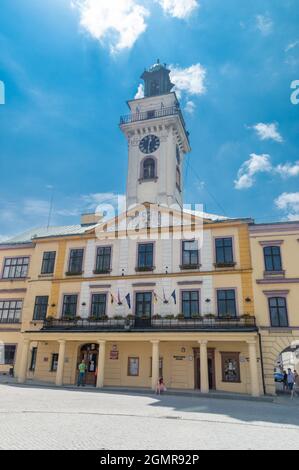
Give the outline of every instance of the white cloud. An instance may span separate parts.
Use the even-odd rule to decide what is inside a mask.
[[[277,208],[286,212],[286,216],[288,220],[299,220],[299,192],[293,193],[285,193],[287,192],[283,193],[274,201]]]
[[[272,166],[270,160],[270,156],[266,154],[259,155],[252,153],[249,160],[245,161],[241,167],[238,172],[237,178],[234,182],[236,189],[244,189],[252,187],[255,181],[255,175],[259,173],[267,172],[271,172]]]
[[[256,131],[258,135],[261,140],[273,140],[277,142],[283,142],[283,139],[281,135],[278,131],[278,127],[277,123],[267,123],[269,124],[263,123],[259,123],[251,127]]]
[[[185,106],[184,110],[189,114],[193,114],[195,110],[196,106],[194,102],[190,100],[188,100]]]
[[[275,168],[275,172],[276,172],[285,178],[289,177],[298,176],[299,174],[299,161],[298,161],[293,164],[292,164],[288,162],[284,164],[280,164]]]
[[[156,0],[161,6],[166,14],[181,19],[185,19],[189,17],[199,6],[198,0]]]
[[[186,92],[188,96],[189,95],[200,95],[206,92],[205,82],[206,74],[206,69],[199,63],[198,63],[186,68],[182,68],[174,66],[170,66],[171,73],[170,74],[171,81],[175,84],[175,90],[180,97],[182,92]]]
[[[134,98],[136,99],[140,99],[144,97],[144,86],[143,84],[139,84],[137,92]]]
[[[261,32],[262,35],[266,36],[270,34],[273,30],[273,22],[271,18],[268,14],[264,15],[260,15],[262,14],[256,16],[256,25],[257,29]]]
[[[149,11],[136,0],[73,0],[72,5],[80,10],[80,24],[91,36],[99,41],[103,44],[107,41],[112,53],[118,52],[124,49],[130,49],[134,44],[140,35],[146,30],[147,26],[145,20],[149,15]]]
[[[286,48],[285,47],[285,52],[288,52],[293,49],[298,45],[299,45],[299,40],[297,40],[293,42],[288,44]]]

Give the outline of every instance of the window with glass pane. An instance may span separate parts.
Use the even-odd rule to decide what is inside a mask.
[[[69,266],[68,271],[71,274],[81,274],[82,272],[83,256],[84,250],[82,249],[72,249],[70,252]]]
[[[41,274],[53,274],[54,272],[54,268],[55,264],[56,252],[54,251],[50,251],[52,252],[44,252],[43,257],[41,272]]]
[[[29,261],[29,257],[17,257],[15,258],[6,258],[4,263],[3,278],[23,278],[27,277],[28,271]]]
[[[5,364],[10,365],[14,365],[15,361],[16,347],[16,345],[5,345],[4,348],[5,360]]]
[[[227,289],[229,290],[219,290],[218,289],[217,294],[218,316],[222,317],[231,316],[235,317],[236,315],[236,305],[235,290],[231,289]]]
[[[239,353],[221,353],[222,359],[222,381],[225,382],[240,382],[240,368]]]
[[[282,271],[281,253],[280,246],[266,246],[268,247],[264,247],[264,251],[265,269],[267,271],[273,272],[278,271]]]
[[[35,371],[37,355],[37,347],[33,347],[31,353],[31,357],[29,370],[31,371]]]
[[[19,323],[21,319],[21,314],[22,310],[23,302],[22,300],[1,300],[0,303],[0,323]]]
[[[106,273],[110,271],[111,263],[111,247],[98,247],[97,250],[96,267],[95,271],[98,273]]]
[[[185,318],[192,318],[193,315],[197,315],[200,313],[199,298],[199,291],[183,291],[182,294],[182,312]]]
[[[137,357],[129,357],[128,360],[128,376],[138,376],[139,374],[139,358]]]
[[[152,158],[147,158],[144,160],[143,167],[143,179],[154,179],[156,176],[155,160]]]
[[[58,353],[53,353],[55,354],[52,354],[51,364],[51,368],[50,370],[51,372],[55,372],[57,371],[59,355]]]
[[[141,293],[136,293],[136,303],[135,312],[136,316],[141,317],[145,317],[149,318],[151,317],[152,307],[152,293],[150,292],[145,292]]]
[[[153,266],[153,247],[154,247],[153,243],[146,243],[144,244],[139,244],[138,247],[138,268],[144,269],[145,268],[151,269]]]
[[[269,299],[270,319],[272,328],[273,327],[287,327],[288,325],[288,320],[287,309],[286,298],[282,297],[273,297]]]
[[[91,316],[98,318],[100,318],[106,315],[106,302],[107,296],[104,292],[99,294],[93,294],[92,296],[91,309]]]
[[[233,262],[233,251],[232,238],[219,238],[215,240],[216,256],[216,264],[232,264]]]
[[[76,295],[64,295],[63,302],[62,318],[63,317],[73,318],[76,316],[77,308],[77,304],[78,296]]]
[[[182,256],[182,262],[183,266],[198,266],[199,262],[199,257],[198,244],[197,240],[193,240],[195,241],[183,241],[182,248],[183,251]]]
[[[33,320],[45,320],[47,315],[48,301],[48,296],[36,296],[35,301],[34,312],[33,316]]]

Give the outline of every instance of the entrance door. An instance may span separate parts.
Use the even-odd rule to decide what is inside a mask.
[[[84,344],[80,349],[78,359],[78,365],[84,360],[86,366],[85,383],[86,385],[90,385],[95,386],[96,384],[96,373],[98,361],[98,356],[99,348],[98,344]],[[77,371],[77,377],[78,375],[78,369]]]
[[[135,299],[136,304],[135,307],[135,327],[140,328],[149,328],[151,325],[152,303],[152,292],[137,292]]]
[[[216,388],[215,381],[215,367],[214,350],[208,350],[208,373],[209,389],[212,390]],[[194,355],[195,377],[195,389],[201,389],[200,376],[200,357],[199,350],[195,349],[197,350],[194,350]]]

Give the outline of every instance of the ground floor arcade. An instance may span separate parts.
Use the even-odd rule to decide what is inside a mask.
[[[54,383],[58,386],[77,384],[78,365],[83,359],[86,365],[86,383],[100,388],[105,386],[126,387],[142,387],[155,389],[159,378],[163,376],[166,387],[176,389],[199,389],[203,394],[213,390],[250,394],[257,397],[263,393],[262,376],[258,337],[256,333],[237,334],[233,333],[208,334],[178,333],[180,334],[164,333],[149,334],[145,333],[108,333],[104,334],[80,333],[27,333],[23,335],[20,363],[16,374],[20,383],[30,379]]]

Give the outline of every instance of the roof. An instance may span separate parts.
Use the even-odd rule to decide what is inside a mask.
[[[84,234],[88,230],[94,227],[96,225],[87,225],[83,226],[79,225],[70,225],[68,226],[61,226],[43,227],[39,227],[31,229],[21,234],[9,239],[4,241],[0,245],[17,244],[27,243],[31,242],[35,239],[39,238],[43,238],[60,236],[64,236],[79,235]]]

